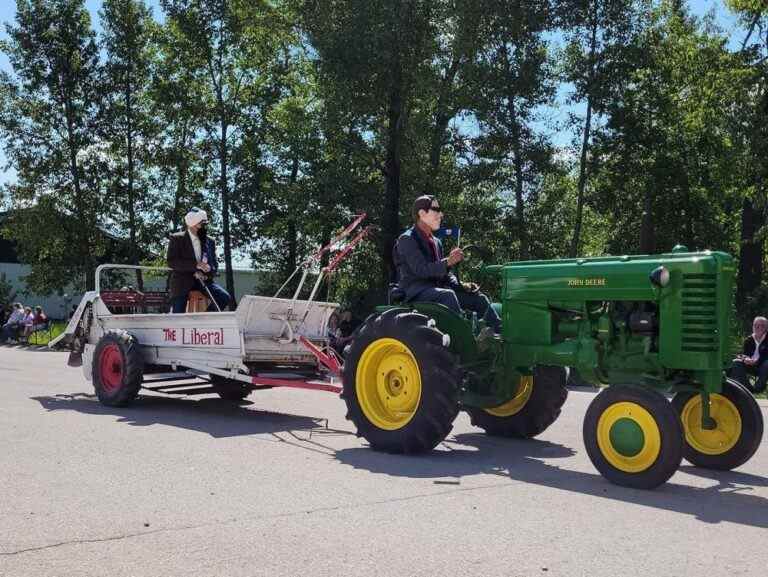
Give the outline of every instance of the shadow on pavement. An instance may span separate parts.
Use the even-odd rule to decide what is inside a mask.
[[[327,430],[327,419],[278,413],[248,408],[252,403],[246,400],[239,403],[228,402],[217,398],[191,399],[142,395],[128,407],[110,407],[100,404],[93,394],[76,393],[33,397],[46,411],[72,411],[93,415],[112,415],[118,417],[118,422],[140,427],[161,424],[206,433],[216,438],[297,431]]]
[[[370,472],[398,477],[435,478],[437,484],[460,485],[460,477],[482,474],[489,474],[516,481],[690,515],[706,523],[729,522],[758,527],[768,528],[768,499],[750,493],[752,486],[768,486],[768,480],[762,477],[735,472],[708,471],[684,465],[679,471],[715,480],[720,484],[704,488],[682,485],[675,481],[679,476],[673,477],[671,481],[652,491],[637,490],[613,485],[597,473],[589,473],[565,469],[549,463],[549,459],[567,458],[575,455],[575,451],[565,446],[535,439],[531,440],[495,439],[479,433],[459,434],[444,442],[441,450],[425,455],[406,456],[378,453],[366,448],[353,448],[336,451],[336,457],[341,463]],[[444,481],[444,477],[455,477],[457,481]]]

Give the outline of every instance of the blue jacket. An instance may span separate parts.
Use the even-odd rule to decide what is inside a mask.
[[[398,284],[405,293],[407,300],[412,300],[426,289],[438,287],[442,288],[459,289],[460,285],[457,279],[449,270],[443,258],[442,242],[435,237],[437,248],[437,259],[419,231],[413,226],[404,232],[397,240],[394,252],[394,263],[398,272]]]

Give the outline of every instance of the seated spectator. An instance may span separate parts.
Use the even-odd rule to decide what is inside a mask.
[[[41,306],[37,305],[34,310],[33,319],[32,332],[46,328],[48,320],[48,318]]]
[[[737,356],[729,373],[732,378],[745,386],[754,393],[759,393],[765,390],[768,382],[768,341],[765,337],[768,330],[768,319],[759,315],[753,321],[753,333],[745,339],[743,346],[743,353]],[[757,377],[754,386],[749,383],[748,375],[753,375]]]
[[[24,308],[21,303],[14,303],[12,312],[7,322],[3,326],[0,332],[0,343],[6,342],[8,340],[16,337],[23,328],[25,317]]]
[[[31,307],[25,307],[24,309],[23,332],[23,337],[28,337],[32,333],[34,322],[34,313]]]

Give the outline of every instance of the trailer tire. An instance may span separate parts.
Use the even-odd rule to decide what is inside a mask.
[[[640,489],[652,489],[666,482],[677,470],[682,459],[683,447],[683,433],[679,417],[669,401],[658,391],[632,386],[614,385],[605,389],[595,397],[588,407],[583,424],[583,436],[588,455],[593,464],[606,479],[615,484]]]
[[[493,436],[526,439],[532,438],[542,433],[558,418],[568,395],[564,368],[553,366],[536,366],[532,376],[521,377],[521,384],[515,397],[499,406],[491,409],[486,409],[471,407],[466,408],[472,424],[485,430],[486,434]]]
[[[698,393],[686,392],[677,394],[672,402],[680,418],[685,435],[684,458],[692,464],[699,467],[720,470],[731,470],[747,462],[757,450],[762,440],[764,425],[761,409],[752,395],[742,384],[727,378],[723,385],[721,394],[710,394],[710,411],[717,424],[717,428],[711,431],[703,430],[701,426],[701,397]]]
[[[118,330],[110,330],[99,339],[94,352],[92,364],[92,376],[95,392],[100,402],[107,406],[125,406],[131,403],[138,396],[143,379],[144,362],[136,339],[126,331]]]
[[[239,381],[225,378],[218,375],[210,374],[210,381],[215,391],[221,399],[236,402],[244,400],[250,393],[252,389]]]
[[[446,438],[458,413],[458,397],[460,374],[455,356],[446,348],[444,336],[425,315],[415,312],[405,312],[401,309],[392,309],[374,317],[369,317],[352,344],[344,366],[342,395],[347,406],[347,419],[352,421],[357,430],[357,435],[365,438],[374,450],[395,453],[419,453],[429,451]]]

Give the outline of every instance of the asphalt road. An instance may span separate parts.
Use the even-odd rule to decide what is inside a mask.
[[[170,398],[148,393],[130,408],[101,407],[79,369],[67,368],[64,353],[0,347],[0,576],[148,576],[470,576],[764,575],[768,559],[768,452],[765,442],[751,461],[735,472],[710,472],[684,464],[669,483],[651,492],[612,486],[595,471],[585,454],[580,423],[594,392],[572,390],[560,419],[536,441],[507,441],[486,437],[461,414],[450,437],[430,456],[403,457],[370,451],[344,418],[344,403],[333,394],[293,390],[253,392],[247,404],[236,406],[212,397]],[[760,401],[767,421],[768,403]]]

